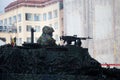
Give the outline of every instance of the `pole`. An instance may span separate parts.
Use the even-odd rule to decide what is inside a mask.
[[[34,30],[35,29],[31,28],[31,43],[34,43]]]

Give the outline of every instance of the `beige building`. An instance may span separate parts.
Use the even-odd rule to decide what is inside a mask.
[[[34,41],[35,43],[40,36],[42,32],[42,29],[45,25],[53,27],[55,31],[53,35],[53,37],[56,41],[57,44],[60,43],[59,36],[61,36],[63,31],[63,19],[62,15],[63,13],[63,9],[62,0],[17,0],[17,1],[10,3],[5,9],[5,13],[1,14],[0,17],[0,37],[5,37],[6,39],[6,43],[10,43],[10,38],[16,37],[17,39],[17,45],[20,45],[24,43],[25,42],[31,42],[31,28],[33,28],[35,29],[34,36]]]

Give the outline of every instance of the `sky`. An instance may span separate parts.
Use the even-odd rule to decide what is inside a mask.
[[[10,3],[16,0],[0,0],[0,13],[3,13],[4,12],[4,8]]]

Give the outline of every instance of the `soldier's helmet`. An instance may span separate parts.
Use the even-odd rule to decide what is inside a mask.
[[[42,30],[44,34],[49,34],[54,32],[54,29],[53,28],[48,26],[44,26]]]

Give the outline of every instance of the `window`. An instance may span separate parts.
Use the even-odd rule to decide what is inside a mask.
[[[60,9],[63,9],[63,2],[60,2]]]
[[[3,26],[0,26],[0,33],[3,29]]]
[[[55,22],[54,25],[54,29],[58,29],[58,22]]]
[[[40,32],[40,26],[35,26],[35,30],[36,32]]]
[[[18,14],[18,22],[21,22],[21,14]]]
[[[15,26],[12,27],[12,32],[15,33],[17,33],[17,27]]]
[[[48,12],[48,19],[52,19],[52,12]]]
[[[16,16],[13,16],[13,23],[17,22],[17,20]]]
[[[27,25],[26,30],[26,31],[31,32],[32,25],[31,27],[31,25]]]
[[[12,19],[13,18],[9,17],[9,25],[12,25]]]
[[[54,10],[53,13],[54,18],[57,18],[58,17],[58,13],[57,10]]]
[[[3,26],[3,20],[0,20],[0,26]]]
[[[19,41],[18,41],[21,46],[22,43],[22,38],[19,38]]]
[[[4,26],[4,31],[7,31],[7,26]]]
[[[40,19],[41,15],[39,14],[34,14],[34,21],[40,21]]]
[[[4,25],[7,25],[7,19],[4,19]]]
[[[25,18],[27,19],[25,20],[32,21],[32,14],[30,13],[26,13]]]
[[[43,16],[43,20],[46,21],[46,13],[44,13]]]
[[[18,46],[19,42],[17,36],[16,39],[16,43]]]
[[[4,29],[7,29],[7,26],[4,26]]]
[[[0,20],[0,32],[3,31],[3,20]]]
[[[22,27],[20,25],[19,27],[19,32],[21,32],[22,31]]]
[[[31,43],[31,38],[29,37],[27,37],[27,43]]]

